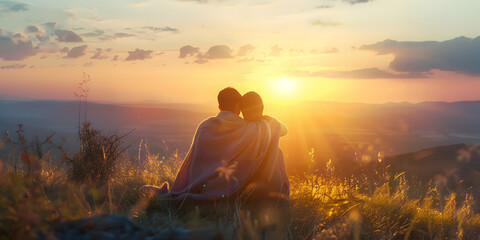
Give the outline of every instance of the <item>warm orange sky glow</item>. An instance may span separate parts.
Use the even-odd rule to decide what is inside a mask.
[[[0,93],[30,98],[72,100],[72,94],[84,71],[92,77],[90,100],[95,101],[135,103],[177,102],[182,103],[214,103],[217,92],[227,86],[237,87],[241,92],[258,91],[268,102],[309,101],[361,102],[365,103],[478,100],[478,94],[474,89],[479,89],[480,41],[478,29],[471,23],[480,20],[475,9],[480,8],[480,2],[424,1],[409,0],[375,1],[364,0],[304,1],[248,0],[207,1],[203,0],[129,1],[103,1],[59,2],[50,0],[40,2],[27,0],[20,2],[0,2],[0,21],[4,23],[0,28]]]

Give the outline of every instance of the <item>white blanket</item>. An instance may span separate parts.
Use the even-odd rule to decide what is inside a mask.
[[[189,198],[203,200],[212,200],[229,197],[242,191],[250,181],[262,182],[269,186],[269,191],[275,192],[288,197],[288,181],[285,170],[283,156],[277,144],[282,131],[282,124],[273,118],[253,122],[248,122],[233,113],[226,111],[222,111],[215,117],[211,117],[200,124],[197,130],[191,147],[178,173],[174,183],[169,191],[165,185],[157,190],[159,194],[169,193],[176,198]]]

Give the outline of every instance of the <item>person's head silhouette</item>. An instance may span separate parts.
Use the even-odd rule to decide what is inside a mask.
[[[229,111],[238,115],[240,114],[240,104],[242,97],[240,93],[235,89],[231,87],[228,87],[220,91],[217,97],[219,108],[222,111]]]
[[[252,91],[247,93],[242,96],[241,107],[241,109],[244,119],[248,121],[256,121],[261,119],[263,115],[264,105],[262,99],[258,93]]]

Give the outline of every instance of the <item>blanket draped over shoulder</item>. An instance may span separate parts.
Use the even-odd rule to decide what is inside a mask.
[[[221,111],[216,117],[212,117],[202,122],[197,129],[192,145],[178,173],[175,181],[169,191],[165,185],[156,190],[160,195],[169,194],[175,198],[188,198],[200,200],[214,200],[231,196],[235,194],[240,194],[248,182],[253,180],[265,183],[270,186],[269,191],[277,192],[288,196],[288,180],[286,176],[283,156],[278,146],[281,129],[280,123],[274,119],[267,121],[263,120],[254,122],[248,122],[233,113],[226,111]]]

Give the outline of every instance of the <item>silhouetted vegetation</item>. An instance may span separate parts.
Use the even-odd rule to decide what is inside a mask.
[[[84,124],[79,134],[82,147],[71,159],[57,152],[63,148],[53,143],[53,135],[41,140],[37,138],[29,142],[25,137],[22,126],[16,133],[15,138],[6,132],[0,144],[1,153],[0,194],[0,239],[21,239],[53,236],[54,230],[61,221],[103,214],[119,213],[128,215],[141,225],[149,226],[189,228],[212,227],[219,229],[226,238],[247,239],[262,239],[265,235],[263,219],[255,219],[242,202],[238,201],[216,205],[212,208],[192,207],[190,211],[177,211],[161,199],[151,197],[140,188],[147,184],[160,185],[163,181],[172,182],[183,158],[178,154],[163,156],[151,152],[146,141],[141,141],[134,158],[124,150],[122,138],[116,134],[107,137],[100,131],[91,128],[90,124]],[[295,239],[470,239],[480,236],[480,218],[479,205],[469,192],[449,192],[443,195],[433,183],[420,184],[409,180],[404,173],[391,174],[379,166],[375,179],[364,177],[341,178],[336,176],[331,162],[321,169],[310,167],[304,172],[291,177],[291,219],[287,230],[289,236]],[[313,150],[309,160],[310,166],[315,166]]]
[[[82,127],[79,131],[80,147],[80,151],[71,158],[67,155],[65,156],[68,166],[69,178],[72,180],[80,183],[87,182],[102,186],[106,184],[116,171],[119,161],[119,157],[127,148],[121,148],[122,143],[121,141],[122,137],[117,134],[113,134],[109,136],[104,135],[101,131],[91,128],[91,123],[83,123]]]

